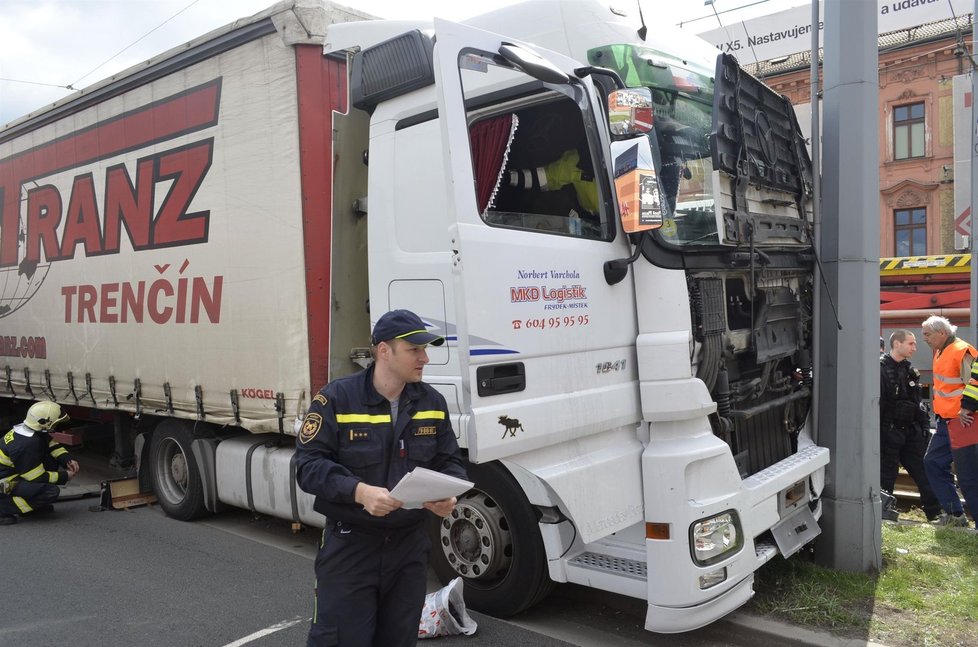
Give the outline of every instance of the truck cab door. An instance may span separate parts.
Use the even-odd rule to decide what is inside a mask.
[[[620,232],[608,155],[610,147],[605,115],[591,79],[574,74],[584,65],[564,56],[462,25],[436,20],[435,71],[446,177],[450,178],[451,238],[458,341],[464,397],[461,425],[472,462],[523,455],[519,462],[540,465],[554,460],[559,447],[578,444],[573,455],[590,462],[603,450],[609,470],[639,471],[641,447],[634,430],[640,419],[635,350],[636,327],[632,278],[610,286],[603,276],[604,262],[631,254],[627,238]]]

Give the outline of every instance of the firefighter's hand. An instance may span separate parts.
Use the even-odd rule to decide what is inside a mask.
[[[390,496],[389,491],[385,488],[374,486],[362,482],[357,485],[355,492],[355,501],[363,507],[367,512],[373,516],[386,516],[386,515],[402,506],[402,502]]]
[[[69,479],[73,478],[77,475],[80,470],[80,464],[75,460],[70,460],[66,466],[66,470],[68,474]]]
[[[973,412],[963,408],[961,408],[958,415],[959,419],[963,426],[967,427],[971,425],[973,421]]]
[[[452,497],[450,498],[434,501],[425,502],[422,506],[440,517],[446,517],[453,511],[457,502],[457,497]]]

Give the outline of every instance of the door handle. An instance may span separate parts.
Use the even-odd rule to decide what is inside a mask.
[[[515,363],[481,366],[477,368],[477,394],[482,397],[522,391],[526,389],[525,368],[522,362]]]

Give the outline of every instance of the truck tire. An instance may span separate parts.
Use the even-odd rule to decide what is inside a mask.
[[[186,521],[206,515],[202,480],[191,449],[192,433],[182,421],[166,420],[159,424],[152,436],[150,443],[149,465],[154,492],[161,507],[167,515],[176,519]]]
[[[460,497],[453,513],[444,519],[435,517],[428,528],[432,542],[431,566],[443,584],[458,576],[463,578],[466,604],[475,610],[497,617],[510,617],[534,605],[549,593],[553,584],[548,575],[546,554],[538,528],[538,518],[516,482],[501,465],[492,464],[467,465],[469,477],[475,484],[474,488]]]

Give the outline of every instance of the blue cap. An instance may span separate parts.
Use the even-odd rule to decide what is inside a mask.
[[[430,344],[436,346],[442,345],[445,341],[444,337],[431,334],[418,315],[408,310],[400,309],[384,313],[374,327],[371,342],[374,346],[381,342],[396,339],[402,339],[412,344],[419,345]]]

